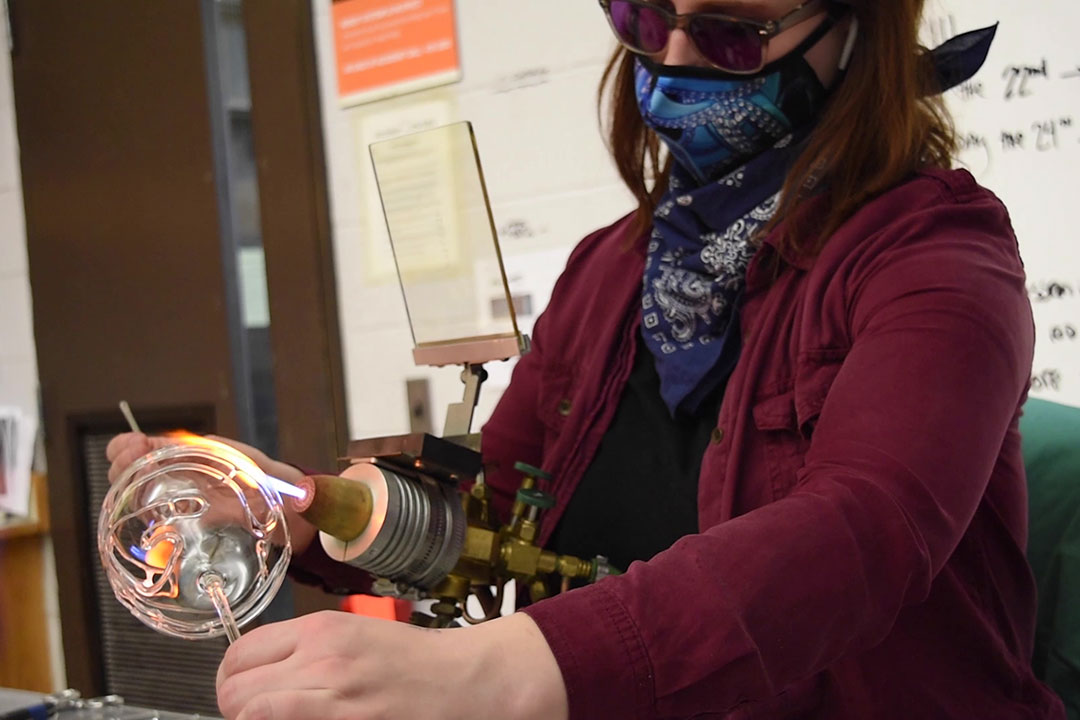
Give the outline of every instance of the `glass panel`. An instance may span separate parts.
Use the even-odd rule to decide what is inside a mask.
[[[416,348],[472,343],[507,338],[520,341],[498,245],[471,124],[459,123],[371,144],[370,151]],[[518,342],[511,342],[508,347],[517,348]]]

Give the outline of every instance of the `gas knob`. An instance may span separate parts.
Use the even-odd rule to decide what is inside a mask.
[[[528,476],[541,480],[550,481],[553,475],[526,463],[520,461],[515,463],[514,469]]]
[[[521,502],[529,506],[544,510],[554,507],[555,503],[555,498],[550,494],[534,488],[522,488],[517,491],[516,499]]]

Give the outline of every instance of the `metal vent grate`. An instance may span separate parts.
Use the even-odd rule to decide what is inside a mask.
[[[135,618],[116,600],[98,558],[96,534],[100,509],[108,489],[108,464],[104,450],[113,434],[86,434],[81,439],[89,502],[91,560],[98,604],[106,692],[122,695],[128,704],[179,712],[218,716],[215,687],[216,671],[227,646],[226,639],[189,641],[168,637],[150,629]]]

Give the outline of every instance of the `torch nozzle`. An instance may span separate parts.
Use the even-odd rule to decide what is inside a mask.
[[[304,492],[302,497],[291,500],[292,506],[301,516],[320,530],[345,542],[354,541],[367,527],[372,517],[373,501],[371,490],[362,482],[335,475],[313,475],[302,478],[296,485]]]
[[[276,477],[266,474],[265,478],[268,484],[281,495],[285,495],[300,501],[305,500],[306,492],[298,486]]]

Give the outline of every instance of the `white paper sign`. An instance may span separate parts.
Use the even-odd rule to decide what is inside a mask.
[[[22,516],[29,516],[31,488],[31,472],[33,461],[34,446],[37,430],[37,418],[26,414],[17,407],[0,406],[0,511]]]

